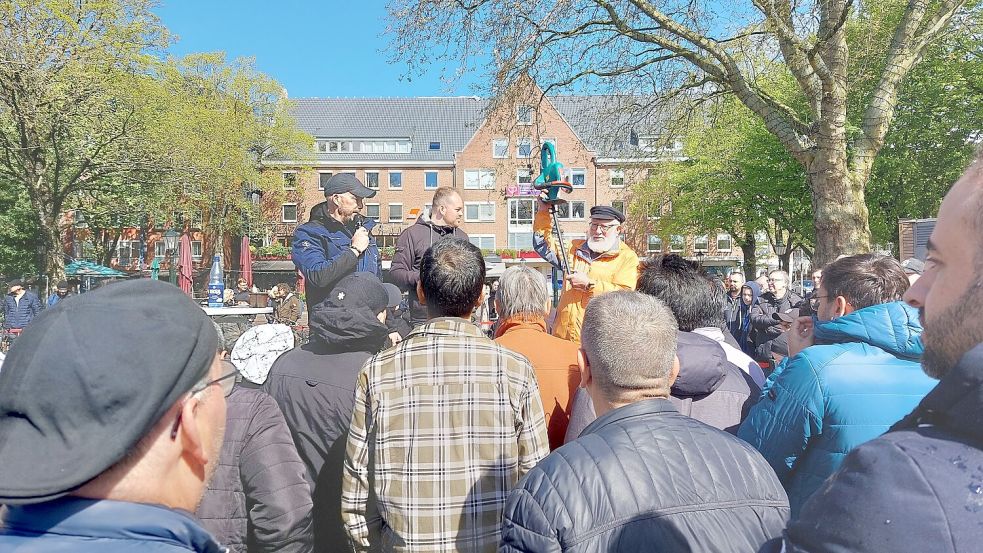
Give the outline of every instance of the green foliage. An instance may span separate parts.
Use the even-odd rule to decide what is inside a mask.
[[[37,270],[37,230],[26,195],[21,189],[8,184],[0,183],[0,243],[0,278],[36,274]]]
[[[255,253],[257,257],[290,257],[291,253],[290,249],[280,244],[270,244],[270,245],[257,248]]]
[[[247,221],[258,217],[244,195],[246,190],[263,189],[274,199],[281,188],[276,175],[259,171],[264,160],[280,155],[303,159],[301,152],[311,152],[311,138],[298,130],[289,116],[289,105],[281,85],[256,71],[249,59],[227,63],[223,54],[195,54],[179,60],[163,59],[161,52],[168,46],[168,33],[151,11],[152,0],[16,0],[0,3],[0,111],[0,179],[23,192],[43,255],[43,270],[55,281],[63,270],[61,238],[65,230],[64,212],[82,207],[93,228],[117,228],[143,222],[161,229],[174,224],[175,212],[192,221],[198,221],[209,236],[243,232]]]

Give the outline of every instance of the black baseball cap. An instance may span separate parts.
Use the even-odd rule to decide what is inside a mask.
[[[210,319],[199,306],[175,286],[155,280],[145,279],[123,282],[74,297],[54,309],[45,310],[26,327],[5,358],[0,381],[0,504],[34,504],[66,495],[96,477],[125,457],[183,395],[206,377],[218,351],[218,335]]]
[[[393,284],[381,282],[379,278],[372,273],[364,272],[357,272],[344,278],[335,285],[328,297],[328,301],[336,307],[357,308],[367,307],[375,313],[380,313],[386,308],[398,306],[403,296],[399,289]]]
[[[356,197],[369,198],[376,196],[376,191],[367,187],[352,174],[348,173],[339,173],[332,176],[324,185],[324,194],[326,198],[335,194],[341,194],[349,192],[353,193]]]

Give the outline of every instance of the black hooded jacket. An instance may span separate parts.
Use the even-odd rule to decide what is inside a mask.
[[[342,469],[347,432],[351,420],[357,375],[365,362],[383,347],[389,331],[368,309],[355,309],[336,306],[328,299],[313,312],[310,321],[311,341],[280,356],[274,364],[263,387],[280,405],[307,473],[314,497],[315,551],[337,551],[348,542],[340,514]]]
[[[786,550],[792,552],[861,551],[871,553],[892,553],[900,551],[931,551],[940,553],[979,552],[983,538],[983,344],[979,344],[962,358],[923,399],[917,408],[885,434],[854,449],[846,458],[840,468],[804,506],[799,517],[786,531]]]

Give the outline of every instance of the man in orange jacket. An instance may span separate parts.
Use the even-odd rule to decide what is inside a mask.
[[[634,290],[637,284],[639,259],[633,250],[620,241],[620,233],[626,216],[611,206],[595,206],[591,208],[587,239],[571,240],[568,247],[559,244],[554,234],[548,205],[540,200],[534,223],[533,245],[538,254],[557,268],[562,268],[561,256],[566,252],[571,273],[565,276],[563,292],[561,296],[553,329],[554,336],[579,343],[584,312],[590,300],[603,293],[620,290]]]
[[[545,414],[549,443],[551,451],[563,445],[571,411],[571,400],[580,382],[580,372],[577,359],[579,349],[577,344],[552,336],[548,333],[545,320],[550,308],[550,295],[547,277],[528,266],[515,266],[506,270],[499,281],[500,286],[495,299],[495,307],[500,316],[495,341],[505,347],[523,355],[532,363],[538,384]]]

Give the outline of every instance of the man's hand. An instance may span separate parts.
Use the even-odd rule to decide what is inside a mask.
[[[360,227],[354,234],[352,238],[352,247],[358,250],[361,255],[369,246],[369,233],[364,227]]]
[[[580,272],[575,272],[565,277],[565,280],[567,280],[572,288],[578,290],[587,290],[590,283],[590,279],[587,274]]]
[[[792,324],[792,328],[789,330],[787,340],[789,355],[791,357],[796,355],[808,347],[814,345],[814,325],[812,317],[798,317]]]

